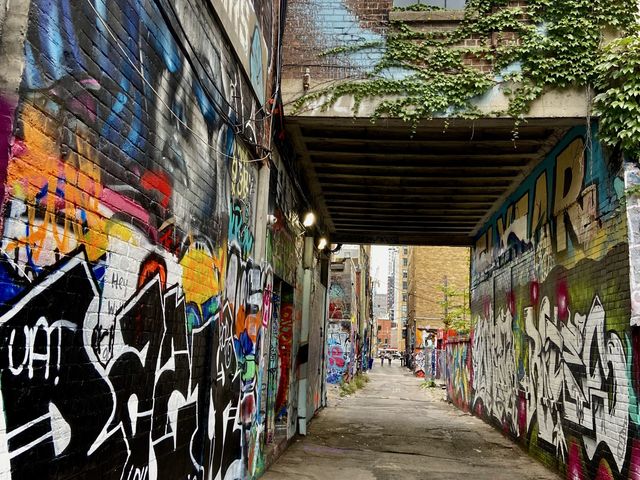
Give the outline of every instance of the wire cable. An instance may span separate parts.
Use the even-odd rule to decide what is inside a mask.
[[[161,97],[157,91],[144,75],[122,46],[119,40],[115,35],[109,26],[106,21],[93,5],[91,0],[87,0],[87,2],[97,17],[103,25],[116,44],[116,45],[141,79],[151,90],[158,100],[168,111],[183,127],[191,132],[193,136],[202,142],[213,151],[224,157],[237,160],[243,163],[252,163],[261,162],[269,158],[271,154],[269,153],[265,156],[260,158],[249,160],[244,160],[233,155],[229,155],[219,150],[205,139],[201,137],[199,133],[194,130],[175,113],[172,109]]]

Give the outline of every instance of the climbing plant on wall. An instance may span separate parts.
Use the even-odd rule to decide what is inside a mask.
[[[622,50],[634,52],[633,61],[640,60],[637,37],[618,41],[609,47],[604,47],[605,31],[612,37],[632,34],[637,6],[635,0],[532,0],[516,2],[508,0],[468,0],[460,24],[453,30],[422,30],[403,21],[391,21],[384,41],[341,46],[323,54],[334,56],[380,48],[383,53],[363,80],[343,82],[311,93],[297,100],[295,108],[300,109],[311,101],[319,101],[325,109],[345,95],[353,96],[355,113],[364,99],[382,98],[374,112],[374,119],[385,116],[402,118],[415,126],[419,120],[441,114],[453,117],[476,117],[481,114],[472,101],[496,86],[501,86],[509,101],[506,111],[490,112],[494,115],[509,115],[519,120],[527,113],[533,101],[550,89],[597,86],[606,95],[597,97],[598,112],[605,117],[611,114],[614,118],[602,120],[606,128],[610,124],[612,133],[625,119],[621,112],[630,110],[629,104],[615,104],[616,111],[602,106],[628,88],[620,86],[606,94],[610,79],[619,84],[635,75],[636,63],[616,75],[616,58]],[[636,110],[633,127],[624,132],[625,137],[632,135],[640,125],[639,117]],[[414,6],[410,10],[420,10],[424,7]]]
[[[630,158],[640,159],[640,37],[637,30],[633,34],[616,40],[604,48],[596,69],[595,87],[600,92],[594,99],[596,112],[600,117],[600,138],[605,144],[615,147],[620,147]]]

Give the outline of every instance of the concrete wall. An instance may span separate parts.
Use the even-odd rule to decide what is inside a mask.
[[[623,194],[622,161],[603,151],[597,140],[597,129],[595,124],[588,129],[577,127],[568,132],[507,200],[480,232],[472,256],[472,312],[474,325],[470,342],[458,341],[448,345],[449,397],[458,405],[473,412],[519,442],[533,456],[572,479],[636,478],[640,461],[638,445],[637,360],[638,332],[630,327],[629,252],[624,204],[619,203]]]
[[[214,3],[239,21],[262,28],[233,30],[236,37],[247,31],[252,37],[231,45],[208,2],[177,2],[33,0],[13,3],[3,20],[1,57],[7,70],[1,75],[0,192],[2,203],[0,277],[0,477],[5,478],[251,478],[264,469],[265,451],[274,438],[275,418],[286,413],[284,440],[296,432],[298,344],[301,326],[301,240],[296,231],[298,200],[283,165],[268,168],[251,145],[269,145],[260,106],[269,93],[264,59],[272,40],[259,32],[271,32],[272,12],[247,1]],[[276,279],[290,284],[286,299],[273,294]],[[267,236],[267,213],[280,218]],[[318,312],[310,325],[325,321]],[[313,297],[323,302],[321,287]]]

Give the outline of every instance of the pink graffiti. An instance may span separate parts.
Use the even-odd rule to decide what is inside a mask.
[[[640,442],[634,439],[632,445],[630,458],[629,469],[629,480],[640,480]]]
[[[340,368],[342,368],[345,366],[344,353],[342,347],[338,345],[332,345],[329,350],[329,361],[330,365]]]
[[[142,206],[125,196],[105,187],[102,191],[100,199],[107,207],[115,211],[126,213],[139,220],[149,225],[150,218],[149,214]]]
[[[537,305],[539,299],[540,291],[540,286],[538,281],[536,280],[535,280],[531,282],[530,287],[530,301],[531,305]]]
[[[521,434],[525,434],[527,429],[527,418],[526,401],[525,392],[520,389],[518,396],[518,421],[519,431]]]
[[[558,317],[561,321],[566,322],[569,316],[569,294],[567,282],[564,278],[558,281],[556,289],[557,301],[558,313]]]
[[[581,456],[580,452],[580,448],[576,442],[572,442],[569,448],[568,454],[567,469],[567,480],[584,480],[584,473],[583,469]]]

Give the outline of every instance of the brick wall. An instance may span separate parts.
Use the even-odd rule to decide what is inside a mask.
[[[17,4],[3,18],[3,44],[11,44],[10,71],[2,75],[0,145],[4,145],[0,181],[3,190],[0,262],[0,477],[13,479],[58,478],[252,478],[262,470],[270,429],[263,424],[277,405],[289,412],[289,438],[295,431],[296,357],[299,328],[300,286],[290,285],[290,296],[274,305],[272,264],[265,260],[265,223],[270,171],[258,162],[250,144],[266,144],[260,113],[258,60],[248,73],[236,58],[208,2],[174,2],[34,0]],[[279,271],[292,271],[278,241],[295,243],[288,251],[299,265],[300,243],[288,231],[272,238]],[[285,230],[297,205],[275,199]],[[288,346],[284,357],[265,355],[267,337]],[[266,368],[275,363],[281,372],[267,378]],[[251,13],[249,0],[233,4]],[[250,25],[258,22],[254,17],[240,19]]]
[[[449,346],[449,395],[454,401],[517,440],[532,455],[570,478],[590,479],[613,478],[634,478],[638,463],[637,436],[637,330],[630,327],[629,252],[625,211],[620,202],[624,183],[620,175],[622,163],[601,148],[597,140],[597,129],[595,124],[589,130],[579,126],[570,131],[522,183],[481,231],[472,254],[472,313],[474,323],[470,345],[460,342]]]
[[[339,56],[321,56],[325,52],[336,47],[352,45],[370,41],[382,40],[384,31],[388,22],[388,13],[392,5],[392,0],[289,0],[285,33],[283,43],[284,54],[283,77],[288,78],[301,78],[308,67],[313,78],[346,78],[362,76],[372,64],[372,60],[379,58],[379,50],[374,50]]]
[[[285,79],[302,79],[307,67],[311,76],[312,84],[334,79],[362,79],[384,55],[384,47],[375,47],[329,55],[324,53],[336,48],[348,48],[372,42],[384,42],[390,20],[404,22],[415,30],[446,33],[458,28],[463,17],[461,11],[414,12],[392,11],[393,0],[289,0],[284,43],[284,64],[283,75]],[[486,38],[473,35],[452,46],[452,48],[485,46],[489,44],[495,48],[519,42],[515,32],[502,32]],[[492,72],[493,63],[482,55],[469,52],[462,57],[464,63],[484,72]],[[526,10],[526,0],[518,0],[494,8],[507,8],[522,7]],[[528,22],[527,16],[523,14],[523,22]]]
[[[377,342],[379,349],[390,348],[391,338],[391,320],[387,319],[377,319],[376,323],[378,327],[377,332]]]
[[[443,306],[439,303],[445,300],[443,289],[446,280],[447,286],[461,293],[468,292],[469,284],[469,249],[452,247],[410,247],[410,254],[408,275],[409,292],[408,299],[409,319],[416,321],[418,327],[444,328],[443,318],[444,314]],[[463,300],[461,295],[459,298],[450,298],[451,304],[462,304]]]

